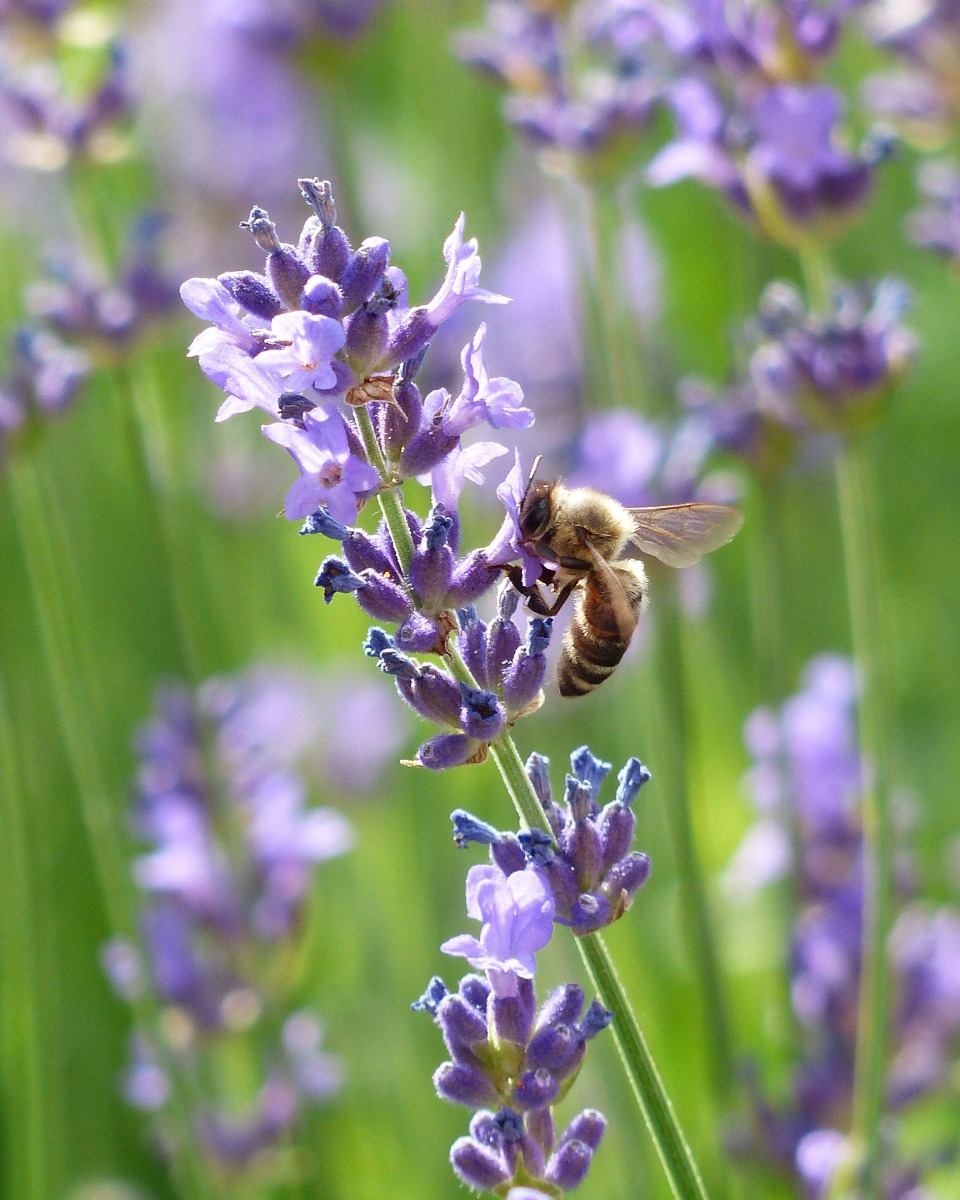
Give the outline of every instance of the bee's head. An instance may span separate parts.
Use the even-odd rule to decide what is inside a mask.
[[[544,536],[550,523],[552,512],[552,498],[556,483],[552,481],[542,481],[535,484],[531,478],[520,505],[518,516],[519,528],[524,542],[537,542]]]

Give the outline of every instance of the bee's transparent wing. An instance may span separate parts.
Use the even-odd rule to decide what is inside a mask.
[[[724,545],[732,539],[743,524],[743,515],[738,509],[729,505],[716,503],[691,503],[674,506],[635,508],[629,510],[637,528],[620,557],[628,558],[640,555],[652,555],[671,567],[684,567],[695,563],[704,555]]]

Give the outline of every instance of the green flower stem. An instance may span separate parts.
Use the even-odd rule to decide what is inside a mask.
[[[49,1089],[45,1063],[47,1048],[43,1041],[39,1011],[42,987],[39,983],[39,962],[44,950],[37,943],[25,824],[26,804],[17,763],[17,753],[5,689],[0,678],[0,826],[5,864],[0,876],[3,929],[2,961],[4,982],[3,1053],[6,1080],[18,1103],[10,1105],[7,1115],[8,1136],[5,1142],[11,1178],[18,1179],[24,1200],[44,1200],[51,1193],[49,1179],[55,1172],[48,1163],[49,1141],[44,1135],[45,1117],[52,1113],[61,1116],[53,1089]]]
[[[128,863],[111,808],[111,791],[99,761],[91,718],[91,671],[84,668],[80,648],[83,632],[68,598],[76,593],[67,537],[56,535],[60,527],[55,503],[47,503],[35,464],[24,457],[9,463],[8,476],[19,538],[40,633],[42,649],[53,688],[53,699],[80,805],[111,932],[135,944],[139,943]],[[212,1194],[203,1164],[193,1137],[185,1100],[177,1086],[178,1074],[174,1069],[169,1074],[174,1085],[173,1118],[177,1132],[175,1172],[188,1199],[199,1200]],[[135,1015],[146,1027],[157,1029],[156,1002],[148,994],[135,1003]],[[167,1066],[166,1047],[161,1035],[156,1041],[162,1065]]]
[[[854,1150],[862,1150],[865,1191],[868,1196],[879,1195],[881,1137],[889,999],[888,988],[887,944],[892,909],[893,839],[890,797],[891,727],[883,618],[880,609],[881,592],[875,538],[878,521],[876,494],[869,467],[869,451],[862,438],[847,440],[836,461],[836,480],[854,651],[860,680],[860,695],[858,711],[860,748],[869,772],[863,784],[862,816],[864,844],[864,918],[853,1115]]]
[[[707,1194],[690,1147],[682,1131],[637,1020],[613,964],[601,933],[576,938],[581,955],[602,1003],[613,1015],[613,1032],[624,1070],[662,1163],[675,1200],[707,1200]],[[537,826],[548,832],[550,827],[511,736],[505,732],[490,745],[490,752],[521,821],[529,827]],[[403,573],[407,573],[415,550],[399,496],[391,486],[380,492],[378,497]],[[446,656],[456,678],[476,688],[477,683],[451,640]],[[375,438],[369,414],[362,408],[356,411],[357,424],[366,445],[367,437]]]
[[[689,725],[684,681],[685,677],[678,591],[676,587],[663,589],[652,624],[652,663],[642,669],[643,711],[648,740],[660,757],[653,785],[658,789],[667,818],[677,869],[681,922],[691,965],[698,982],[707,1034],[714,1098],[720,1115],[728,1107],[736,1077],[730,1023],[703,873],[695,843],[690,809],[689,776],[685,731]]]

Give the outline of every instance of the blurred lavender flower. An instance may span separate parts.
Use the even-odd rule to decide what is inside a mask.
[[[822,84],[778,83],[729,99],[710,81],[692,75],[680,79],[670,90],[669,100],[678,129],[677,137],[658,153],[648,167],[647,179],[658,187],[692,176],[723,192],[739,211],[757,222],[769,237],[793,248],[815,238],[832,238],[843,232],[868,195],[878,154],[877,143],[868,142],[854,154],[844,148],[837,132],[844,113],[841,93]]]
[[[16,3],[15,12],[0,22],[0,111],[4,116],[3,156],[19,165],[43,171],[59,171],[74,161],[88,159],[100,163],[116,161],[128,152],[127,128],[135,111],[125,45],[119,41],[106,14],[73,13],[74,23],[62,19],[73,4]],[[84,71],[77,71],[75,62],[67,72],[64,61],[67,54],[84,56]],[[75,85],[78,77],[89,81],[80,94]]]
[[[865,26],[872,39],[883,49],[901,60],[901,66],[891,71],[881,71],[869,77],[864,84],[865,103],[920,149],[926,150],[943,148],[953,136],[960,111],[960,94],[956,85],[960,66],[960,10],[954,0],[921,0],[911,4],[897,3],[893,0],[879,0],[867,7]]]
[[[803,1056],[795,1070],[789,1100],[775,1106],[756,1088],[753,1132],[746,1145],[799,1181],[811,1197],[824,1196],[848,1151],[846,1130],[852,1100],[863,925],[863,835],[858,812],[867,767],[859,756],[855,731],[856,679],[851,661],[836,655],[822,655],[808,664],[802,689],[778,712],[760,708],[748,720],[744,738],[755,762],[746,780],[759,814],[726,871],[727,888],[741,897],[787,874],[791,866],[791,829],[800,855],[795,867],[801,903],[789,956],[793,1007],[804,1034]],[[911,904],[904,906],[890,939],[890,960],[895,998],[886,1099],[888,1111],[899,1112],[919,1097],[930,1097],[943,1085],[960,1043],[960,972],[957,968],[960,912]],[[891,1132],[883,1190],[884,1200],[916,1200],[925,1162],[899,1162]],[[909,883],[908,862],[900,857],[897,885],[902,896]],[[941,1150],[935,1147],[929,1160],[932,1165]]]
[[[662,86],[663,76],[658,6],[648,0],[621,0],[599,3],[589,0],[574,5],[541,3],[530,0],[489,0],[484,29],[461,33],[455,44],[459,58],[490,75],[510,90],[503,107],[506,118],[553,166],[596,167],[601,156],[616,170],[635,157],[637,135],[650,124]]]
[[[906,228],[910,239],[916,244],[955,264],[960,263],[960,171],[954,163],[942,159],[923,162],[917,172],[918,189],[924,202],[922,207],[908,215]]]
[[[312,22],[318,22],[322,32],[339,39],[351,39],[357,37],[365,30],[384,7],[386,0],[304,0],[303,6],[307,19]]]
[[[11,343],[5,377],[0,382],[0,464],[16,445],[25,443],[31,435],[43,422],[67,409],[75,398],[80,387],[91,369],[91,362],[87,354],[64,343],[53,333],[41,330],[22,329],[14,337]]]
[[[604,1117],[593,1110],[583,1110],[557,1139],[552,1108],[568,1093],[582,1064],[588,1041],[609,1024],[610,1014],[596,1001],[584,1012],[584,992],[572,983],[555,989],[537,1013],[534,985],[535,954],[550,941],[555,906],[540,871],[524,866],[523,854],[514,838],[512,847],[498,842],[508,866],[473,866],[467,876],[467,914],[483,923],[479,939],[467,934],[446,941],[441,948],[445,953],[464,957],[486,975],[466,975],[452,995],[436,976],[413,1008],[430,1013],[439,1027],[451,1058],[435,1071],[434,1081],[439,1097],[475,1110],[468,1137],[457,1139],[450,1151],[454,1170],[467,1186],[503,1194],[514,1184],[533,1185],[529,1195],[537,1196],[541,1185],[558,1196],[582,1183],[605,1129]],[[528,1190],[524,1187],[508,1193],[518,1198]],[[477,829],[483,824],[461,815]]]
[[[686,439],[707,456],[711,449],[743,459],[762,478],[776,477],[799,453],[813,459],[825,457],[831,448],[824,436],[860,430],[881,415],[892,388],[904,372],[915,348],[915,337],[901,322],[910,301],[910,291],[898,280],[889,277],[872,286],[836,286],[830,310],[822,316],[809,312],[794,286],[774,281],[763,293],[757,315],[748,322],[743,334],[743,354],[747,361],[745,377],[720,390],[693,378],[682,382],[679,395],[688,415]]]
[[[222,1166],[240,1168],[273,1146],[294,1127],[304,1104],[327,1098],[338,1086],[339,1065],[321,1049],[322,1030],[313,1013],[290,1010],[279,965],[295,946],[315,865],[348,849],[353,839],[349,823],[334,810],[307,807],[305,782],[293,764],[303,754],[295,724],[302,715],[280,680],[262,673],[237,680],[213,679],[195,695],[183,687],[161,693],[157,715],[139,734],[140,762],[133,827],[149,848],[134,861],[134,875],[145,896],[141,912],[144,957],[117,939],[104,948],[104,964],[118,991],[132,1001],[149,988],[161,1002],[157,1027],[137,1030],[125,1087],[129,1101],[161,1118],[177,1087],[191,1095],[195,1132],[206,1153]],[[210,1086],[209,1064],[221,1042],[246,1057],[252,1090],[233,1092]]]

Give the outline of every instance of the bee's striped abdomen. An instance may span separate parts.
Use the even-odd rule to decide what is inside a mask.
[[[562,643],[557,675],[559,691],[563,697],[583,696],[598,687],[614,670],[626,652],[632,631],[626,637],[618,622],[616,612],[606,589],[591,576],[585,579],[577,597],[575,614]],[[642,602],[645,578],[634,564],[617,564],[615,569],[634,618],[638,616]]]

